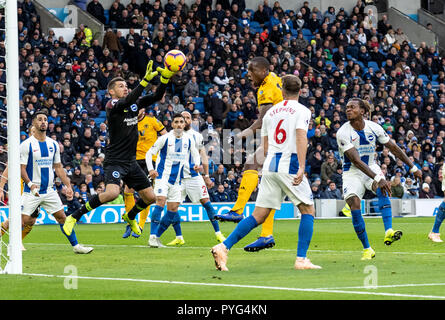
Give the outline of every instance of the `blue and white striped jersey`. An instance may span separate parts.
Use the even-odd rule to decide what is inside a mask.
[[[192,155],[190,152],[188,159],[184,164],[181,178],[185,178],[194,177],[199,175],[199,173],[194,170],[193,167],[192,163],[193,163]],[[199,152],[203,147],[204,147],[202,134],[192,129],[189,129],[186,133],[192,136],[196,144],[196,146]]]
[[[390,139],[382,127],[376,123],[365,119],[365,126],[363,130],[357,131],[351,125],[349,121],[341,126],[337,133],[337,141],[339,149],[339,153],[342,159],[343,165],[343,171],[346,172],[351,170],[352,172],[359,170],[344,153],[351,148],[355,148],[358,152],[362,161],[369,166],[375,164],[376,148],[376,143],[377,141],[385,145]]]
[[[39,194],[45,194],[50,191],[55,189],[54,186],[54,177],[55,177],[53,165],[61,162],[59,145],[55,141],[48,137],[47,136],[44,142],[39,141],[33,135],[21,143],[20,148],[20,161],[21,165],[26,165],[26,171],[30,180],[39,187]],[[30,192],[30,188],[26,185],[24,187],[24,192]]]
[[[196,164],[200,165],[200,157],[193,136],[184,132],[180,138],[176,138],[173,130],[164,135],[160,136],[152,147],[148,151],[146,155],[147,170],[153,170],[152,160],[152,156],[158,154],[156,164],[156,170],[159,176],[155,179],[163,179],[167,180],[169,184],[179,183],[184,164],[188,161],[190,153],[192,158],[192,167]]]
[[[296,130],[301,129],[307,132],[311,115],[311,111],[296,100],[283,100],[275,105],[267,111],[263,118],[261,133],[263,137],[267,136],[268,146],[267,156],[263,165],[263,171],[276,172],[291,174],[297,174],[299,166],[296,143]]]

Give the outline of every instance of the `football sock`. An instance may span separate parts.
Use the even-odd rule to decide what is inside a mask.
[[[439,209],[437,213],[433,227],[432,232],[437,233],[439,233],[439,230],[442,223],[445,217],[445,201],[443,201],[439,207]]]
[[[364,220],[361,214],[361,210],[351,210],[353,226],[356,233],[364,248],[365,249],[369,248],[370,246],[368,239]]]
[[[168,228],[173,222],[173,220],[171,220],[175,217],[170,213],[172,212],[167,210],[166,214],[161,219],[157,229],[156,236],[159,238]],[[176,230],[175,231],[176,233]]]
[[[133,207],[128,213],[128,217],[130,220],[134,220],[136,216],[139,212],[143,210],[149,206],[149,204],[146,204],[142,198],[139,198]]]
[[[220,230],[219,224],[218,222],[215,218],[216,213],[210,201],[207,201],[203,206],[205,209],[215,232],[221,231]]]
[[[255,228],[258,224],[255,218],[252,215],[240,221],[234,230],[223,243],[229,251],[237,242],[238,242],[248,234],[251,230]]]
[[[24,227],[22,229],[22,240],[30,233],[33,227],[32,225],[24,225]]]
[[[135,203],[134,194],[132,193],[125,193],[124,191],[124,199],[125,207],[125,211],[128,212],[134,207]]]
[[[74,246],[78,244],[77,238],[74,229],[72,232],[70,236],[67,236],[63,229],[63,224],[59,224],[60,228],[62,232],[67,238],[72,246]]]
[[[72,215],[73,219],[74,217],[78,222],[82,216],[86,213],[102,205],[101,201],[100,203],[99,195],[96,194],[86,203],[80,208],[73,213]]]
[[[378,197],[378,204],[381,214],[385,230],[392,229],[392,212],[390,199],[388,196],[384,196],[380,188],[378,188],[376,192],[376,193]]]
[[[271,210],[270,214],[269,215],[264,222],[262,226],[262,230],[260,236],[261,237],[267,237],[272,235],[273,234],[274,218],[275,210]]]
[[[161,219],[162,211],[163,213],[164,208],[157,205],[154,205],[151,215],[150,234],[152,235],[156,235]]]
[[[143,230],[149,213],[150,206],[149,206],[140,212],[139,227]]]
[[[174,229],[176,236],[177,237],[178,237],[182,236],[182,232],[181,228],[180,219],[179,213],[176,211],[168,211],[167,209],[167,215],[169,215],[170,220]]]
[[[308,214],[302,214],[298,233],[297,257],[305,258],[312,238],[313,232],[314,218],[312,215]]]
[[[245,206],[249,200],[252,193],[255,189],[257,187],[259,178],[257,170],[246,170],[243,174],[238,193],[238,197],[234,205],[231,210],[241,215],[242,215]]]

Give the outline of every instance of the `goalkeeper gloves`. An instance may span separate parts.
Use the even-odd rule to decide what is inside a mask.
[[[160,80],[162,83],[167,84],[172,76],[177,72],[175,72],[171,71],[166,68],[157,67],[157,69],[156,69],[160,74],[161,75]]]
[[[144,88],[148,86],[149,81],[153,79],[157,74],[158,76],[158,71],[156,71],[152,72],[152,68],[153,62],[151,59],[147,65],[146,73],[143,79],[140,83]]]

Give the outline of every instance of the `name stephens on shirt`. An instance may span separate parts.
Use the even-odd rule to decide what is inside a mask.
[[[291,107],[280,107],[271,111],[269,115],[270,117],[274,116],[274,115],[282,112],[286,112],[291,114],[292,115],[297,111]]]

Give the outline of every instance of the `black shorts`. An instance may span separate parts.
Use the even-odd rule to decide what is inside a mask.
[[[105,184],[115,184],[120,185],[121,180],[130,188],[134,189],[138,191],[151,187],[151,184],[145,172],[136,161],[134,161],[127,163],[116,163],[104,164]]]
[[[144,172],[147,176],[148,175],[148,171],[147,167],[146,162],[145,160],[136,160],[136,161],[141,168]]]

